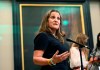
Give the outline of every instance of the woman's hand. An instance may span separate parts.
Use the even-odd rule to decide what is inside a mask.
[[[99,58],[95,56],[94,59],[94,61],[97,61],[98,59]]]
[[[90,64],[96,62],[97,62],[98,58],[98,57],[95,56],[94,59],[92,56],[89,61]]]
[[[52,60],[55,64],[63,61],[64,60],[66,60],[70,54],[68,51],[67,51],[63,53],[58,55],[59,51],[57,50],[55,54],[53,55]]]
[[[93,57],[91,57],[89,61],[89,63],[92,63],[93,61]]]

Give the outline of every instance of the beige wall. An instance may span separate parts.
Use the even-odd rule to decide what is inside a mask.
[[[14,70],[14,60],[13,57],[14,59],[13,54],[13,41],[12,26],[12,5],[10,0],[6,1],[0,1],[0,70]],[[100,27],[99,29],[100,25],[100,3],[98,2],[90,2],[90,6],[91,16],[92,28],[93,34],[94,46],[96,42],[96,36],[99,31],[100,33]]]
[[[12,6],[10,1],[0,1],[0,70],[14,70],[14,64],[13,59],[14,61],[13,56],[13,40],[12,36],[13,38],[12,29]]]
[[[91,18],[92,30],[93,36],[94,45],[95,47],[96,43],[97,38],[96,40],[97,35],[100,31],[100,2],[98,1],[93,1],[91,2],[90,3],[90,8]]]

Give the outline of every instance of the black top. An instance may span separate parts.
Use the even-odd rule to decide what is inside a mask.
[[[44,52],[43,57],[46,58],[51,58],[57,50],[59,50],[59,54],[63,53],[63,52],[67,51],[67,47],[65,47],[63,43],[62,45],[58,39],[57,39],[51,34],[43,32],[44,33],[40,33],[35,37],[34,42],[34,50],[44,50]],[[54,66],[48,66],[50,65],[43,66],[42,65],[41,70],[68,70],[68,65],[67,60],[63,60],[65,61],[58,63]]]

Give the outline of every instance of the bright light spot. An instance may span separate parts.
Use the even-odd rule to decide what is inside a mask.
[[[62,23],[63,26],[67,26],[69,23],[69,21],[67,20],[63,20]]]

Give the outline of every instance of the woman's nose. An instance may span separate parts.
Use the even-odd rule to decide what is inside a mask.
[[[57,17],[56,19],[55,17],[55,21],[58,21]]]

